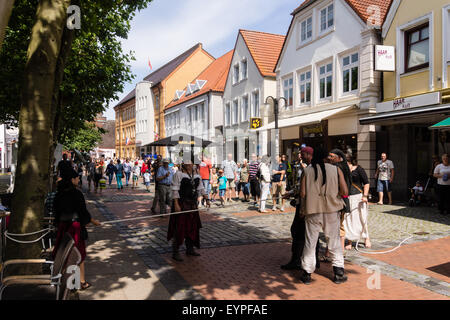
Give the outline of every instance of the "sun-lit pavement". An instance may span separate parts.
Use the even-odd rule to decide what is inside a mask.
[[[450,240],[450,216],[440,216],[433,208],[411,208],[399,205],[393,206],[369,205],[369,228],[373,249],[359,249],[374,252],[385,251],[397,246],[405,238],[412,236],[403,246],[391,253],[383,254],[361,254],[354,249],[346,253],[346,271],[349,279],[345,284],[337,285],[332,282],[332,266],[328,263],[323,263],[313,276],[313,283],[307,286],[299,282],[298,271],[282,271],[279,266],[290,259],[290,227],[293,217],[293,207],[284,212],[276,211],[260,215],[250,203],[235,202],[224,208],[218,208],[213,204],[210,210],[202,209],[201,216],[203,227],[200,232],[201,242],[200,257],[186,257],[180,264],[170,258],[171,247],[166,238],[168,218],[157,218],[127,222],[97,228],[91,232],[86,265],[88,277],[94,286],[80,293],[80,299],[450,299],[450,293]],[[131,190],[131,186],[119,192],[114,185],[100,194],[86,194],[94,215],[104,221],[149,216],[153,192],[147,193],[141,183],[138,190]]]

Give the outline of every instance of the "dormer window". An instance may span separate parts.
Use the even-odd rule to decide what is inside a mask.
[[[174,99],[175,101],[178,100],[182,97],[185,92],[184,90],[176,90],[175,96]]]
[[[195,92],[196,90],[196,85],[194,84],[189,84],[187,85],[186,96],[188,96]]]
[[[332,27],[333,27],[334,23],[334,5],[332,4],[327,7],[321,10],[320,11],[320,31],[321,33],[326,31]]]
[[[201,90],[207,82],[207,80],[196,80],[196,87],[199,89],[197,90]]]

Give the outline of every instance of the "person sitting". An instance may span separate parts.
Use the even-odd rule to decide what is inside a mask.
[[[410,203],[412,203],[414,205],[418,205],[422,202],[422,198],[424,193],[424,189],[420,181],[416,181],[415,187],[411,188],[411,196]]]

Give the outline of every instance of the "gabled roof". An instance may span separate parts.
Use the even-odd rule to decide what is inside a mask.
[[[125,103],[134,98],[136,94],[135,89],[134,89],[126,95],[116,106],[116,107]]]
[[[150,74],[143,79],[151,82],[155,85],[159,83],[166,78],[179,66],[195,51],[202,48],[202,44],[200,42],[194,46],[181,54],[166,64]]]
[[[273,71],[285,40],[285,36],[276,34],[264,33],[265,32],[242,30],[242,29],[238,31],[242,36],[251,54],[254,61],[263,77],[275,77],[276,75]]]
[[[198,91],[186,97],[186,89],[182,96],[177,100],[170,103],[165,109],[170,108],[195,98],[204,94],[211,91],[214,92],[223,92],[224,90],[227,76],[230,66],[234,50],[231,50],[222,56],[211,63],[192,83],[196,83],[197,80],[205,80],[207,81],[203,87]]]
[[[197,43],[196,45],[181,54],[167,63],[150,74],[143,79],[146,81],[152,82],[152,86],[155,86],[166,78],[179,66],[198,49],[202,49],[202,43]],[[130,93],[117,104],[117,106],[122,104],[134,98],[136,93],[134,88]]]
[[[385,19],[390,6],[393,0],[345,0],[346,2],[356,13],[365,23],[372,14],[371,12],[367,10],[370,6],[375,5],[379,7],[380,9],[381,22],[383,23]],[[292,12],[293,17],[294,16],[301,11],[310,5],[318,1],[319,0],[305,0],[301,5]]]
[[[393,1],[395,0],[344,0],[366,24],[372,12],[367,10],[371,5],[376,5],[380,7],[380,29],[382,25],[383,25]],[[294,17],[292,17],[291,22],[288,29],[287,35],[283,44],[278,60],[275,65],[274,70],[278,64],[284,49],[287,40],[292,28],[295,19],[295,15],[314,3],[321,0],[306,0],[290,14]]]

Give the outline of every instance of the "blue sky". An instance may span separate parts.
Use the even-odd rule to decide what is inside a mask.
[[[132,70],[136,77],[133,83],[126,83],[124,92],[118,94],[119,100],[112,102],[105,114],[108,119],[115,119],[113,107],[127,94],[134,88],[136,83],[152,72],[197,43],[201,42],[204,49],[217,58],[234,48],[238,30],[242,29],[253,30],[286,35],[291,19],[291,12],[305,0],[154,0],[146,9],[139,12],[131,23],[131,30],[127,39],[122,42],[125,51],[134,51],[136,59],[132,64]],[[153,69],[148,66],[148,59],[150,59]]]

